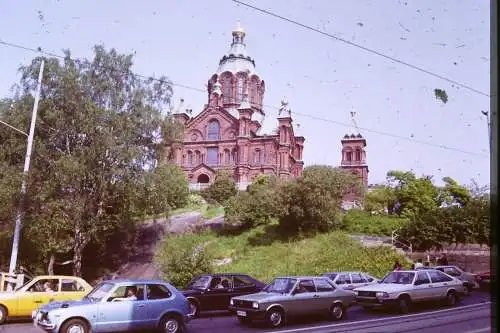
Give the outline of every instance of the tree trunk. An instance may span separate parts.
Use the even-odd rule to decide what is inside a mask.
[[[82,266],[83,252],[85,244],[84,243],[84,239],[83,235],[79,226],[78,225],[75,229],[75,235],[73,251],[74,252],[73,259],[73,275],[76,276],[80,277],[82,273]]]
[[[54,266],[56,257],[54,253],[51,253],[48,266],[48,274],[50,275],[54,275]]]

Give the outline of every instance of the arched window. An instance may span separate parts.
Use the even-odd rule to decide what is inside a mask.
[[[242,101],[244,92],[244,78],[242,77],[238,77],[237,82],[237,102],[239,103]]]
[[[238,158],[237,150],[238,149],[234,148],[231,153],[231,158],[232,164],[237,164]]]
[[[193,164],[193,153],[190,151],[189,150],[187,154],[188,156],[188,166],[192,166]]]
[[[231,164],[231,160],[230,151],[226,149],[225,151],[224,149],[224,163],[225,165],[229,165]]]
[[[231,78],[227,77],[223,82],[223,102],[226,103],[231,103],[232,97],[232,85]]]
[[[357,161],[361,161],[361,150],[357,149],[355,152],[355,160]]]
[[[220,126],[218,121],[216,120],[211,120],[208,125],[208,132],[207,134],[208,140],[219,140],[220,138]]]
[[[251,103],[255,106],[258,106],[259,102],[258,101],[258,97],[257,82],[253,81],[252,80],[250,87],[250,99]]]
[[[196,165],[201,164],[202,162],[202,160],[200,151],[195,151],[195,161]]]
[[[346,161],[352,161],[352,153],[351,151],[347,151],[346,154]]]

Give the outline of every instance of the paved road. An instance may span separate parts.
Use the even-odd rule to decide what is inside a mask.
[[[328,332],[347,333],[401,333],[405,332],[426,333],[440,333],[444,332],[463,333],[490,333],[491,315],[491,299],[488,293],[476,292],[470,297],[464,298],[456,308],[436,307],[428,307],[416,310],[411,314],[403,316],[379,311],[366,311],[356,306],[349,310],[347,320],[339,323],[332,323],[321,318],[315,318],[291,322],[286,327],[279,330],[270,330],[260,323],[256,323],[249,327],[241,325],[237,319],[225,313],[212,313],[191,321],[188,325],[188,333],[229,332],[242,333],[249,332],[300,333],[317,332],[324,333]],[[42,333],[30,323],[13,323],[0,326],[0,333]]]

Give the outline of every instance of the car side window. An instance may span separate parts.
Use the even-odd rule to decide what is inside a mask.
[[[349,274],[345,274],[345,273],[343,274],[339,274],[339,275],[336,281],[336,284],[350,284],[351,282]]]
[[[451,281],[452,279],[444,274],[443,272],[439,271],[435,270],[437,271],[429,271],[429,273],[432,283],[447,282]]]
[[[61,291],[64,292],[78,292],[85,291],[85,288],[76,280],[67,279],[63,279],[61,283]]]
[[[147,287],[147,299],[150,300],[166,299],[171,297],[173,295],[172,294],[168,288],[164,285],[156,284],[148,284]]]
[[[417,277],[415,281],[415,284],[430,284],[431,282],[426,272],[423,272],[421,271],[417,273]]]
[[[214,276],[210,284],[210,289],[230,289],[232,288],[232,284],[231,277],[229,276],[224,276],[220,275],[222,276]]]
[[[335,289],[327,280],[323,279],[317,279],[313,282],[315,282],[315,284],[317,292],[331,292],[335,290]]]
[[[364,280],[361,274],[357,273],[352,273],[351,275],[352,283],[362,283],[367,281],[365,280]]]
[[[452,276],[460,276],[461,274],[456,268],[452,267],[447,267],[444,269],[444,273],[445,273]]]
[[[138,301],[144,299],[144,286],[141,284],[136,285],[134,284],[119,286],[112,294],[107,300],[108,302],[123,301]]]
[[[298,284],[296,288],[296,292],[297,294],[302,293],[307,293],[316,292],[316,289],[313,280],[301,280]]]
[[[374,280],[374,278],[370,276],[365,274],[364,276],[367,282],[373,282]]]
[[[246,288],[255,286],[253,282],[247,277],[243,276],[233,276],[233,284],[234,288]]]
[[[28,290],[28,291],[33,292],[55,292],[59,291],[59,279],[40,279],[31,286]]]

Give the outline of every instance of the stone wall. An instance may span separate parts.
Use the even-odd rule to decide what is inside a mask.
[[[466,271],[474,273],[482,272],[490,270],[490,248],[486,246],[477,244],[458,244],[460,245],[451,244],[443,247],[443,250],[439,251],[415,252],[407,256],[414,260],[421,259],[426,262],[428,254],[430,257],[431,265],[436,264],[436,258],[440,257],[442,253],[446,253],[449,265],[456,265]]]

